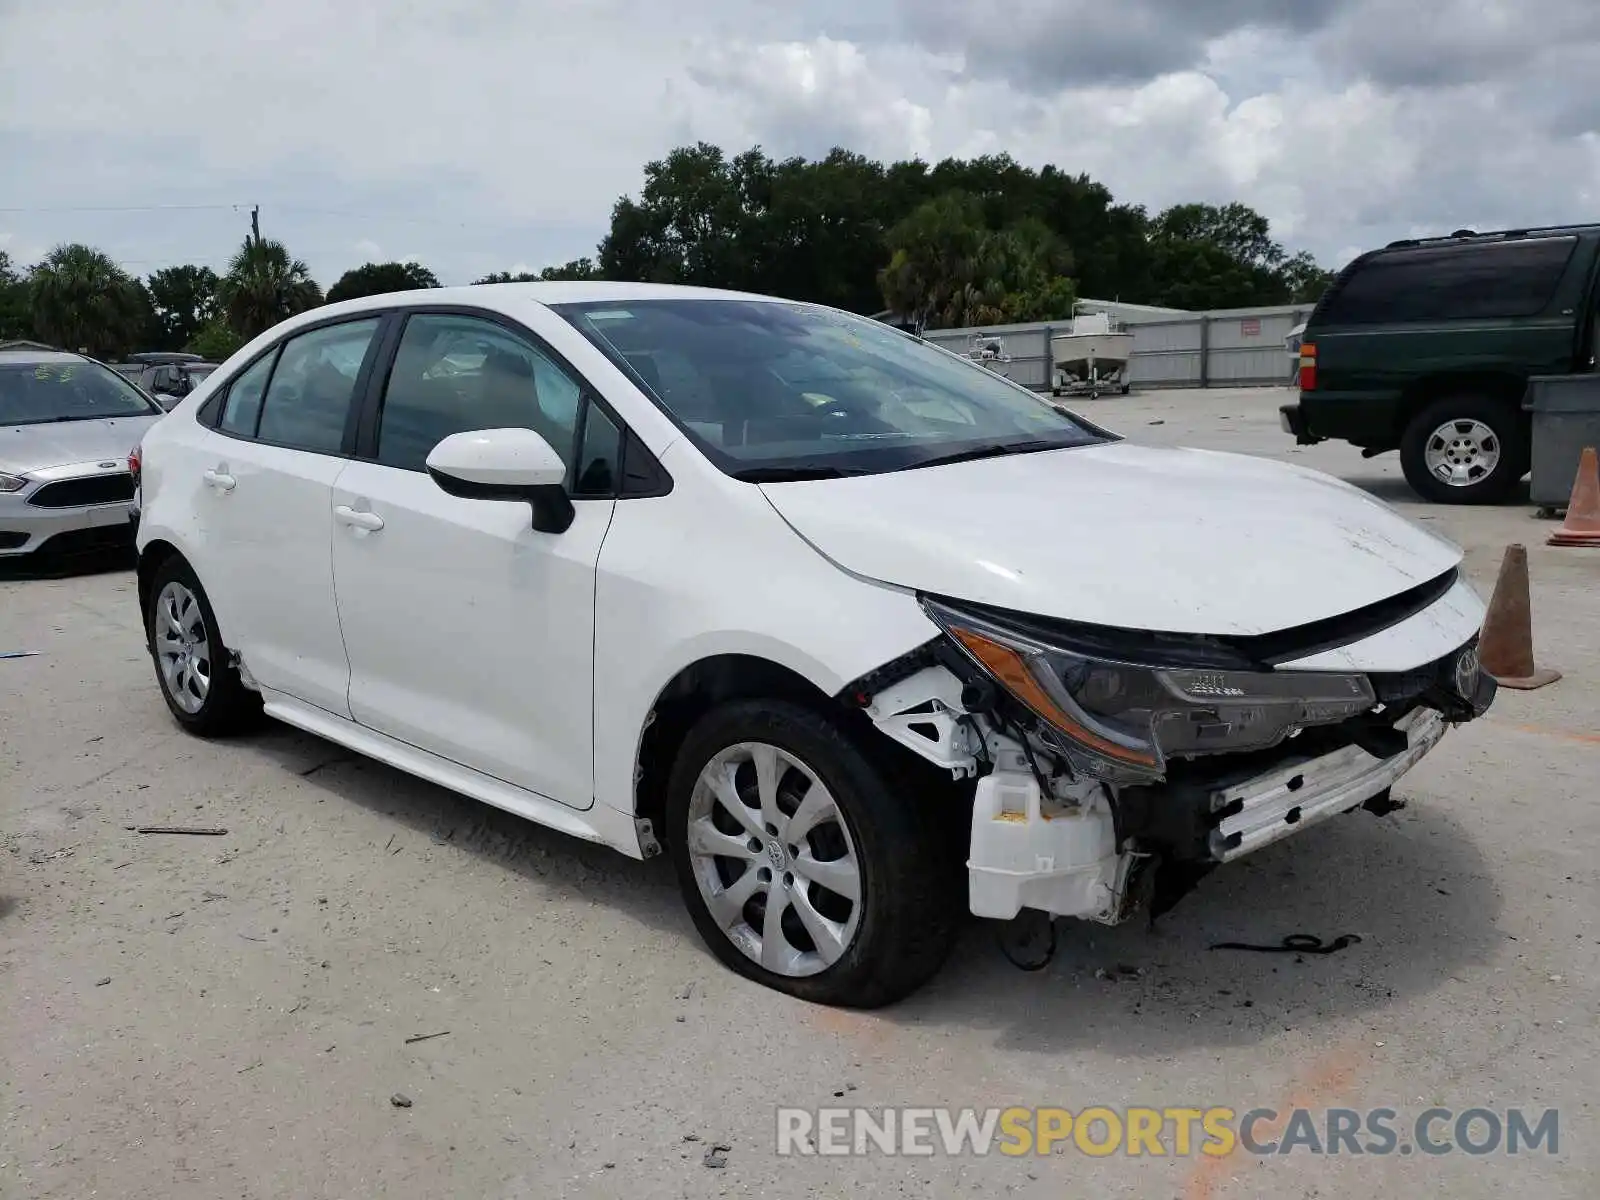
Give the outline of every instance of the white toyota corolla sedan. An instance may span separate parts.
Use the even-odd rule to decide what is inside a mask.
[[[146,434],[140,447],[139,592],[159,684],[178,723],[201,736],[230,731],[263,708],[268,715],[482,801],[636,857],[670,853],[696,925],[723,963],[770,986],[820,1002],[867,1006],[901,998],[937,971],[962,909],[1001,920],[1029,910],[1114,924],[1145,904],[1160,908],[1207,870],[1353,809],[1388,810],[1391,785],[1457,724],[1482,714],[1495,691],[1475,656],[1482,604],[1459,574],[1460,552],[1360,491],[1322,474],[1244,456],[1134,446],[993,373],[881,324],[822,307],[739,294],[645,285],[550,282],[373,296],[304,313],[252,341]]]

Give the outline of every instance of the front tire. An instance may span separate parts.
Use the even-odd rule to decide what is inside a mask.
[[[951,815],[935,796],[897,794],[887,775],[836,722],[811,709],[783,701],[744,701],[712,710],[693,727],[683,742],[669,781],[666,810],[669,847],[683,895],[698,930],[718,959],[738,973],[789,995],[824,1004],[864,1008],[883,1006],[910,994],[935,974],[950,951],[964,889],[953,875],[940,817]]]
[[[1501,502],[1509,497],[1529,468],[1528,438],[1519,413],[1509,404],[1479,395],[1445,397],[1426,406],[1410,423],[1401,437],[1401,465],[1408,483],[1423,499],[1442,504],[1483,504]]]
[[[181,558],[174,556],[158,567],[150,589],[146,623],[147,640],[164,700],[175,719],[188,731],[202,737],[218,737],[247,727],[260,711],[259,695],[245,688],[224,644],[211,606],[192,568]]]

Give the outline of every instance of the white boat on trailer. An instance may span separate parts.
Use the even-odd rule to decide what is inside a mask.
[[[1135,336],[1104,312],[1078,312],[1073,316],[1070,332],[1052,336],[1050,340],[1053,368],[1052,395],[1087,392],[1093,398],[1113,389],[1126,396],[1131,388],[1126,379]]]

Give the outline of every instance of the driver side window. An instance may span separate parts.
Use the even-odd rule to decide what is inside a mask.
[[[539,433],[571,465],[582,389],[568,373],[527,340],[490,321],[470,316],[418,313],[407,320],[384,393],[378,429],[376,460],[382,465],[423,472],[427,455],[445,437],[464,431],[495,428],[527,428]]]

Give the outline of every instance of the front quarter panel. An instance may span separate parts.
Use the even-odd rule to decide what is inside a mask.
[[[664,687],[683,669],[716,655],[739,654],[762,658],[789,668],[830,696],[856,678],[927,642],[939,632],[910,593],[857,579],[828,562],[790,529],[756,487],[723,477],[682,440],[662,458],[675,486],[666,497],[620,501],[602,551],[596,588],[595,705],[595,777],[598,802],[631,813],[635,802],[635,764],[646,721]]]

